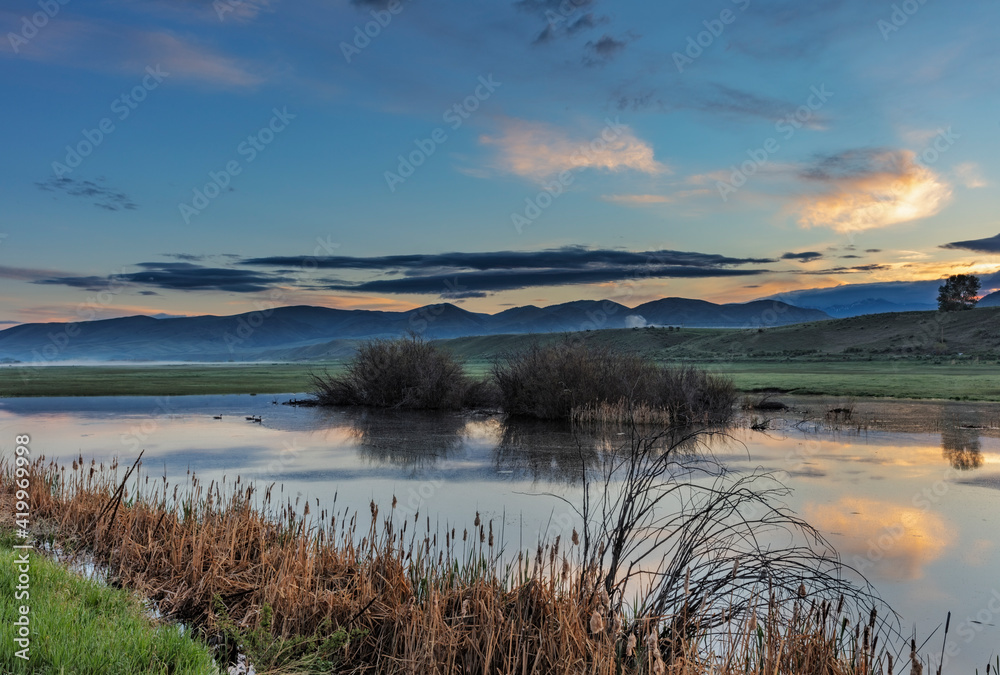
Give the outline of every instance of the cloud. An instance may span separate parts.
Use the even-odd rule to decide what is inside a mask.
[[[171,81],[191,81],[205,84],[235,88],[252,88],[265,81],[260,69],[241,59],[221,53],[208,46],[165,30],[145,30],[112,22],[74,20],[60,16],[59,21],[52,21],[45,31],[45,39],[32,40],[15,54],[6,40],[0,41],[0,54],[68,67],[118,73],[141,80],[147,67],[157,68]],[[4,12],[0,12],[0,19],[6,18]]]
[[[692,110],[721,116],[728,119],[777,122],[794,114],[802,105],[717,83],[709,83],[704,85],[674,85],[666,96],[658,88],[647,88],[634,92],[619,88],[612,98],[612,102],[619,110],[644,111],[649,110],[666,113],[682,110]],[[811,129],[824,129],[827,125],[827,117],[814,109],[802,125]]]
[[[787,260],[798,260],[804,262],[812,261],[823,257],[822,253],[811,251],[797,253],[791,252],[787,252],[782,255],[780,259]]]
[[[645,206],[653,204],[659,204],[672,202],[672,198],[663,195],[641,194],[618,194],[616,195],[602,195],[601,199],[608,202],[621,204],[629,206]]]
[[[538,269],[560,268],[567,269],[583,269],[597,265],[675,265],[709,267],[770,263],[775,260],[762,258],[736,258],[714,254],[666,250],[644,251],[630,251],[610,249],[595,249],[574,246],[536,251],[456,252],[437,254],[409,254],[371,257],[331,256],[316,257],[306,256],[278,256],[244,259],[242,265],[328,269],[347,269],[420,272],[431,270],[451,269],[455,270]]]
[[[805,227],[829,227],[839,232],[848,233],[884,227],[929,217],[939,213],[952,197],[952,188],[930,169],[916,162],[916,155],[912,151],[876,148],[851,150],[823,157],[801,170],[798,177],[821,188],[821,192],[803,196],[799,202],[800,224]]]
[[[471,253],[417,254],[361,258],[340,256],[314,258],[296,257],[269,257],[243,260],[241,264],[284,268],[307,267],[320,270],[362,270],[402,276],[358,281],[326,280],[314,284],[313,289],[381,293],[437,294],[451,298],[480,297],[487,293],[523,288],[612,282],[630,279],[727,277],[760,274],[767,270],[733,268],[740,266],[775,262],[771,259],[735,258],[714,254],[665,250],[655,251],[630,251],[576,247],[565,247],[538,251],[506,251]]]
[[[117,0],[116,4],[123,7],[148,14],[165,15],[175,18],[193,17],[201,21],[214,22],[233,20],[243,23],[251,21],[264,12],[274,11],[270,8],[280,0]]]
[[[539,45],[549,43],[560,37],[571,37],[579,33],[594,29],[609,22],[608,17],[598,16],[592,12],[587,12],[574,19],[572,18],[559,21],[551,20],[535,39],[532,44]]]
[[[770,272],[766,270],[651,265],[646,267],[624,266],[607,266],[590,269],[575,269],[499,270],[405,277],[394,279],[377,280],[353,284],[334,283],[324,286],[330,290],[385,293],[434,294],[442,295],[472,292],[494,292],[528,288],[616,282],[633,279],[638,280],[657,278],[695,278],[748,276]]]
[[[505,121],[501,136],[480,136],[481,144],[497,147],[498,153],[497,163],[504,171],[539,181],[567,170],[588,169],[599,169],[616,172],[628,169],[649,174],[658,174],[670,171],[665,165],[655,160],[653,148],[635,136],[628,126],[610,120],[604,128],[589,138],[573,137],[558,127],[539,122],[511,119]]]
[[[986,187],[988,184],[982,176],[978,165],[972,162],[960,163],[954,167],[954,172],[964,186],[971,189]]]
[[[585,49],[584,64],[590,66],[604,65],[616,57],[624,50],[628,43],[637,39],[633,36],[626,36],[626,39],[617,39],[605,33],[597,40],[588,41],[585,45]]]
[[[986,253],[1000,253],[1000,233],[994,236],[980,239],[952,242],[941,246],[940,248],[949,249],[962,249]]]
[[[291,281],[287,277],[259,273],[246,270],[204,267],[188,263],[145,262],[137,265],[142,271],[117,275],[113,277],[85,276],[58,276],[38,279],[30,282],[43,285],[58,285],[89,290],[105,290],[110,284],[123,285],[131,284],[168,290],[193,291],[209,290],[242,293],[260,292],[273,288],[276,283]]]
[[[44,181],[35,183],[40,190],[52,192],[62,192],[70,196],[89,198],[93,199],[93,205],[109,211],[133,210],[138,207],[125,193],[101,184],[105,180],[99,177],[97,182],[86,180],[78,180],[66,177],[57,177],[53,176]]]

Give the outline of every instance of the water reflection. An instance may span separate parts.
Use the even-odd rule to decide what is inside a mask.
[[[272,397],[200,396],[157,398],[0,399],[0,428],[31,434],[33,451],[66,463],[81,455],[107,462],[117,456],[130,463],[141,449],[150,475],[168,474],[172,483],[184,482],[189,468],[205,480],[254,476],[293,499],[320,499],[324,509],[336,493],[341,507],[366,511],[371,500],[388,509],[394,494],[401,509],[465,527],[478,512],[504,526],[512,549],[539,536],[568,509],[558,498],[579,504],[581,465],[599,473],[603,458],[629,441],[628,429],[584,428],[462,415],[298,408],[272,404]],[[770,470],[781,476],[790,488],[787,507],[821,530],[852,565],[860,566],[905,618],[923,628],[936,626],[948,610],[974,615],[982,606],[982,589],[995,587],[1000,552],[1000,405],[951,402],[895,402],[858,401],[858,413],[878,422],[852,433],[801,422],[800,407],[766,433],[745,429],[704,440],[694,456],[722,463],[731,471]],[[1000,628],[985,626],[979,644],[1000,644]],[[963,651],[964,666],[980,657],[975,645]],[[819,399],[811,403],[821,414],[837,405]],[[245,421],[249,415],[263,416],[262,425]]]
[[[382,411],[359,408],[338,410],[336,425],[342,427],[354,444],[360,456],[372,463],[414,470],[427,469],[446,459],[453,458],[463,453],[465,444],[476,432],[470,428],[470,420],[459,414],[442,412],[436,413],[418,413],[411,411]]]
[[[855,569],[871,577],[896,581],[908,581],[923,578],[927,564],[939,559],[955,540],[955,532],[938,513],[889,501],[858,497],[844,497],[831,504],[806,504],[804,511],[805,520],[823,531],[838,537],[838,550]]]
[[[947,459],[953,468],[962,471],[966,471],[980,468],[983,464],[983,458],[981,450],[980,431],[983,426],[979,415],[966,415],[958,418],[952,417],[942,420],[941,440],[943,456]]]

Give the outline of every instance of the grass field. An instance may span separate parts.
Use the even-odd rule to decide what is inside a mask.
[[[824,361],[814,360],[800,361],[746,360],[742,361],[701,361],[689,362],[732,377],[740,391],[773,389],[796,394],[1000,401],[1000,364],[966,360],[938,363],[920,360]],[[169,395],[242,393],[270,394],[308,391],[310,372],[337,371],[339,363],[262,365],[106,366],[53,366],[31,369],[26,380],[16,368],[0,368],[0,395],[6,397],[29,396]],[[483,375],[489,370],[489,360],[469,361],[468,370],[475,375]]]
[[[204,675],[219,673],[207,647],[181,634],[176,625],[157,625],[148,617],[139,600],[129,592],[101,585],[78,576],[64,567],[42,556],[30,553],[30,597],[15,601],[13,590],[18,584],[19,569],[15,564],[16,555],[10,546],[20,542],[7,530],[0,535],[0,584],[11,591],[0,595],[0,673],[67,673],[94,674],[112,672],[127,675],[170,673],[189,675]],[[13,642],[19,635],[15,622],[21,617],[21,605],[29,607],[29,660],[25,661],[14,654],[23,647]]]

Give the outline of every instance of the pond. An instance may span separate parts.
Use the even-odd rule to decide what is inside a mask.
[[[491,414],[451,413],[432,414],[296,407],[281,404],[299,394],[275,395],[0,399],[0,447],[9,452],[16,434],[30,434],[32,452],[66,463],[79,456],[130,463],[142,449],[145,473],[182,484],[189,469],[205,481],[240,477],[275,487],[284,500],[365,511],[371,501],[386,509],[396,496],[400,514],[429,517],[434,525],[469,527],[477,514],[494,522],[511,550],[530,548],[570,511],[560,497],[576,503],[581,493],[581,461],[593,470],[601,451],[627,441],[626,433],[616,429],[576,432],[560,424],[512,422]],[[850,403],[816,398],[783,399],[790,410],[747,413],[743,425],[707,439],[698,451],[736,473],[767,470],[791,489],[786,505],[828,538],[847,563],[862,571],[900,616],[904,635],[915,630],[919,643],[937,629],[921,654],[941,655],[945,614],[952,612],[946,672],[981,672],[1000,646],[1000,404],[863,400]]]

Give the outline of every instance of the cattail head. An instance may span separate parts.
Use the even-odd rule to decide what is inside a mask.
[[[575,545],[579,545],[579,536],[577,530],[574,528],[572,532],[572,543]]]
[[[626,657],[631,658],[634,654],[637,641],[636,635],[633,633],[629,635],[626,647]]]
[[[596,635],[602,633],[605,627],[605,623],[601,613],[595,610],[591,615],[589,624],[591,632]]]

